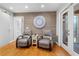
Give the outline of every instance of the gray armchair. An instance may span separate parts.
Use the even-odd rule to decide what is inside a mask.
[[[53,44],[52,39],[52,34],[51,34],[53,32],[50,32],[50,34],[49,33],[49,29],[47,33],[47,31],[43,31],[43,36],[39,37],[37,42],[37,46],[38,48],[42,48],[49,49],[51,52]]]
[[[31,32],[29,31],[28,30],[26,34],[26,32],[22,35],[19,36],[16,41],[16,45],[17,49],[19,47],[30,47],[32,44]]]

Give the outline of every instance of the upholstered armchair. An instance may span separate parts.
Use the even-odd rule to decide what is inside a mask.
[[[53,44],[52,39],[52,32],[48,30],[44,30],[43,32],[43,36],[38,37],[37,46],[38,48],[42,48],[49,49],[51,52]]]
[[[31,31],[29,30],[27,30],[24,34],[19,36],[16,41],[16,45],[17,49],[19,47],[30,47],[32,44]]]

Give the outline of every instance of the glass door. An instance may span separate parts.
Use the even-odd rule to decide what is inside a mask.
[[[76,4],[74,7],[74,42],[73,40],[74,46],[73,47],[75,52],[79,54],[79,4]]]
[[[66,45],[68,45],[68,34],[67,36],[68,32],[68,13],[64,13],[66,14],[63,14],[63,43]]]
[[[63,13],[63,45],[64,43],[67,47],[68,43],[68,12],[64,12],[66,13]]]

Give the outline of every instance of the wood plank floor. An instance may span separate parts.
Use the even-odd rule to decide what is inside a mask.
[[[70,56],[64,49],[55,44],[54,43],[53,50],[51,52],[47,50],[37,48],[36,46],[32,46],[29,48],[16,48],[16,46],[15,42],[13,42],[1,48],[0,49],[0,56]]]

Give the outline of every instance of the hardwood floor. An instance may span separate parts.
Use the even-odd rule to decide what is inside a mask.
[[[64,49],[55,44],[54,43],[53,49],[50,53],[50,51],[38,48],[36,46],[32,46],[29,48],[16,48],[16,46],[15,42],[13,42],[1,48],[0,49],[0,55],[3,56],[70,56]]]

